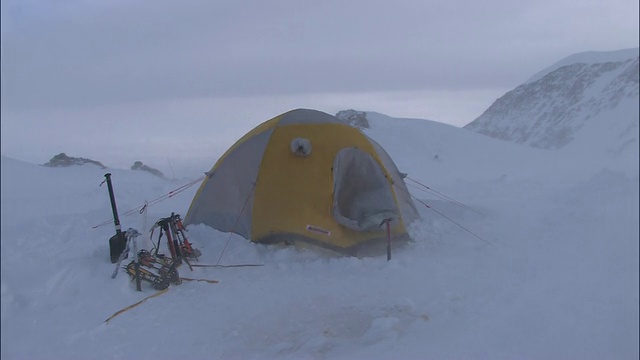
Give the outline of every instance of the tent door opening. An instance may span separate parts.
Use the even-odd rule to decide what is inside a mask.
[[[335,157],[333,165],[333,204],[332,209],[333,215],[339,223],[351,229],[359,231],[368,231],[383,230],[381,224],[387,219],[398,219],[398,211],[391,188],[390,184],[381,167],[371,155],[354,147],[341,149]]]

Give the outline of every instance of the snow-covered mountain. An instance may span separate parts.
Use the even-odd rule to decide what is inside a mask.
[[[565,147],[582,136],[590,141],[616,142],[614,138],[620,138],[620,143],[634,144],[625,150],[618,147],[604,148],[598,146],[589,152],[595,154],[628,151],[638,146],[639,92],[639,48],[607,52],[588,52],[572,55],[536,74],[526,82],[498,99],[479,117],[463,128],[471,130],[496,138],[546,149],[557,149]],[[581,129],[591,127],[590,132],[596,131],[600,133],[595,139]]]

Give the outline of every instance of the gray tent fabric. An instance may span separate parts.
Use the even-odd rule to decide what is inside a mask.
[[[209,174],[211,183],[204,189],[202,194],[198,197],[189,220],[190,223],[204,222],[222,231],[235,232],[247,238],[251,235],[251,219],[254,190],[255,184],[263,154],[273,130],[268,130],[243,143],[225,159],[215,171],[216,176]],[[200,207],[200,202],[207,205]],[[237,164],[244,164],[238,167]]]
[[[279,126],[294,124],[327,124],[325,123],[343,124],[343,122],[337,118],[328,114],[321,112],[313,110],[307,109],[300,109],[284,114],[279,122]]]

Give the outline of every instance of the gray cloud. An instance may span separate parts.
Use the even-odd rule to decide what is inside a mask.
[[[122,1],[118,2],[68,1],[59,6],[33,0],[28,7],[16,0],[3,2],[3,18],[2,65],[2,104],[11,108],[73,107],[180,98],[297,94],[301,93],[421,90],[455,90],[506,87],[514,87],[545,66],[575,52],[591,50],[609,50],[637,46],[638,36],[637,1],[621,0],[603,3],[493,1],[489,2],[423,1],[349,1],[304,2],[300,1],[247,2],[225,1]]]
[[[611,0],[606,2],[493,0],[483,2],[403,0],[300,1],[296,0],[253,1],[215,0],[170,1],[166,0],[1,0],[2,53],[0,146],[3,155],[42,164],[58,153],[94,158],[112,166],[126,167],[141,159],[167,173],[166,163],[171,159],[183,164],[197,162],[205,168],[242,134],[266,119],[293,108],[308,107],[332,113],[348,108],[380,112],[393,116],[429,119],[462,126],[481,114],[498,97],[564,57],[581,51],[614,50],[638,46],[638,0]]]

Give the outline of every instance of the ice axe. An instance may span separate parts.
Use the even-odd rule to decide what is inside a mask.
[[[127,242],[127,238],[125,233],[121,231],[121,226],[119,221],[115,199],[111,179],[111,175],[112,174],[108,173],[104,175],[106,179],[103,183],[106,181],[108,188],[113,215],[115,224],[116,234],[109,239],[110,253],[110,258],[112,263],[116,263],[119,259],[121,254],[125,250]],[[124,259],[129,255],[125,254]]]

